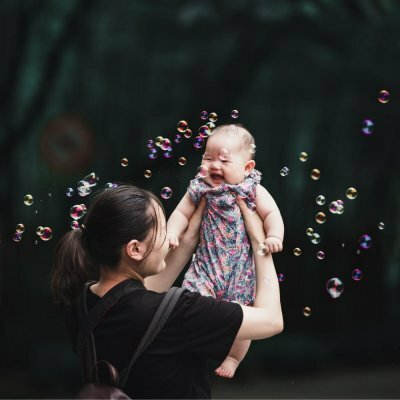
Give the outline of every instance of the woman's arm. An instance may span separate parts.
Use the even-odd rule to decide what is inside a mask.
[[[199,230],[202,217],[206,204],[206,199],[202,198],[197,208],[190,219],[188,227],[181,238],[179,247],[174,250],[170,250],[165,260],[166,266],[162,272],[156,275],[145,278],[145,287],[149,290],[160,292],[166,292],[173,284],[192,255],[199,239]]]
[[[259,245],[264,242],[265,235],[263,226],[263,222],[257,213],[251,213],[242,199],[238,197],[237,202],[241,210],[245,223],[247,232],[249,236],[253,250],[256,268],[256,295],[253,307],[246,306],[242,306],[243,312],[243,321],[237,335],[237,339],[261,339],[269,337],[279,333],[283,330],[283,318],[280,300],[279,284],[271,254],[265,255],[261,255],[257,252]]]

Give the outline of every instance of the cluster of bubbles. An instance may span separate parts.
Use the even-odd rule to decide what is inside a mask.
[[[280,171],[280,175],[283,176],[287,176],[289,173],[289,168],[285,166],[286,167],[283,167]]]
[[[96,186],[99,180],[95,172],[92,172],[84,177],[84,178],[77,183],[77,192],[79,196],[84,197],[88,196],[92,193],[92,189]],[[68,197],[72,196],[73,192],[68,190],[73,188],[68,188],[66,193],[71,193]]]
[[[38,226],[36,230],[36,234],[40,237],[40,239],[44,241],[48,241],[52,239],[53,235],[53,232],[51,228],[49,227]]]
[[[25,231],[25,227],[22,223],[18,223],[20,224],[17,224],[15,233],[13,234],[12,238],[14,242],[19,242],[22,240],[22,236]]]
[[[329,205],[329,211],[333,214],[337,214],[339,215],[343,214],[344,210],[344,205],[343,201],[339,199],[340,200],[332,201]]]
[[[307,236],[311,238],[310,239],[311,243],[315,244],[319,244],[321,242],[321,238],[319,234],[315,232],[314,232],[313,228],[309,227],[306,231]]]

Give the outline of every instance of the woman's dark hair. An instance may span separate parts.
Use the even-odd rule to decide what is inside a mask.
[[[121,252],[123,245],[134,239],[144,241],[152,230],[153,232],[151,243],[145,255],[145,259],[152,251],[157,233],[158,224],[155,203],[159,205],[165,214],[162,204],[156,196],[149,192],[132,185],[125,184],[114,188],[105,189],[95,194],[89,207],[82,228],[70,231],[63,236],[57,244],[55,250],[51,281],[51,285],[54,301],[69,306],[78,296],[87,280],[98,278],[101,265],[112,269],[117,267],[121,258]]]

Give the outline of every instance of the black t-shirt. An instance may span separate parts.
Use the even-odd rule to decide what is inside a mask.
[[[126,385],[123,390],[133,398],[211,398],[207,358],[221,363],[229,352],[243,319],[243,312],[239,304],[216,300],[186,290],[179,299],[172,313],[161,331],[149,347],[134,364]],[[127,365],[165,294],[148,291],[139,281],[129,280],[140,288],[124,296],[111,309],[96,327],[94,333],[98,360],[107,360],[120,371]],[[89,310],[101,299],[89,289],[87,300]],[[76,335],[76,324],[70,320],[69,325],[72,335]]]

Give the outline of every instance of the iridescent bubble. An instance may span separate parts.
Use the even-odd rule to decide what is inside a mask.
[[[258,248],[257,253],[258,255],[263,256],[266,254],[267,250],[266,246],[264,245],[266,244],[260,243]]]
[[[193,146],[198,149],[202,148],[204,144],[204,139],[200,136],[196,136],[194,139]]]
[[[15,242],[20,242],[22,239],[22,234],[17,232],[15,232],[12,237],[12,240]]]
[[[325,253],[322,251],[318,251],[317,253],[317,257],[320,261],[321,260],[325,258]]]
[[[110,182],[109,182],[105,184],[105,188],[110,189],[116,187],[114,186],[115,184],[111,182]]]
[[[308,157],[308,154],[305,152],[301,152],[299,156],[300,161],[304,162],[307,161]]]
[[[169,187],[164,187],[161,191],[161,197],[164,199],[169,199],[172,195],[172,189]]]
[[[319,234],[317,233],[313,233],[311,237],[311,242],[314,244],[319,244],[321,242],[321,238]]]
[[[362,252],[358,249],[356,252],[357,255],[358,253],[358,255]]]
[[[337,201],[338,206],[337,204],[336,214],[340,214],[339,215],[343,214],[344,210],[344,206]]]
[[[155,141],[152,139],[148,139],[146,143],[147,147],[149,148],[153,148],[155,144]]]
[[[210,128],[210,135],[212,134],[212,130],[216,127],[216,124],[210,121],[208,122],[207,122],[204,124]]]
[[[184,137],[187,138],[191,138],[192,134],[192,133],[191,129],[188,128],[184,133]]]
[[[83,217],[86,213],[87,210],[85,205],[83,204],[77,204],[79,205],[75,205],[70,208],[70,215],[74,220],[78,220]]]
[[[385,224],[382,222],[381,221],[378,225],[378,229],[381,230],[383,230],[385,228]]]
[[[326,222],[326,217],[325,213],[321,212],[320,212],[316,214],[315,219],[317,223],[322,224]]]
[[[318,197],[317,195],[316,202],[319,205],[324,205],[326,201],[326,200],[325,196],[321,195],[319,195]]]
[[[302,253],[300,248],[294,248],[293,252],[295,256],[300,256],[301,254]]]
[[[74,193],[74,189],[70,187],[66,189],[66,196],[68,197],[72,197]]]
[[[20,234],[24,233],[25,229],[25,227],[22,223],[18,223],[20,224],[17,224],[16,228],[16,232],[18,233],[22,233]]]
[[[390,100],[390,96],[389,92],[385,90],[381,90],[378,97],[378,101],[381,103],[386,104]]]
[[[228,150],[224,148],[221,148],[223,149],[219,150],[218,156],[221,161],[227,161],[229,159],[230,155],[230,154],[229,150]]]
[[[158,156],[158,152],[156,148],[151,148],[149,151],[148,158],[152,159],[153,160],[157,158]]]
[[[183,166],[184,165],[185,165],[187,161],[185,157],[180,157],[178,161],[179,165]]]
[[[160,147],[162,145],[164,138],[161,136],[157,136],[155,140],[155,142],[156,146]]]
[[[369,249],[372,245],[372,238],[367,234],[363,235],[359,238],[359,244],[362,249]]]
[[[232,118],[237,119],[239,116],[239,111],[235,109],[236,110],[232,110],[231,115]]]
[[[52,229],[49,227],[44,227],[44,229],[42,235],[40,235],[40,237],[43,241],[47,241],[52,239],[53,235]]]
[[[88,185],[92,187],[97,185],[98,180],[99,182],[99,176],[98,178],[95,172],[93,172],[89,174],[82,179],[83,181],[87,182]]]
[[[200,137],[205,138],[206,138],[210,135],[211,131],[210,127],[208,125],[204,125],[200,127],[198,131]]]
[[[280,175],[283,176],[287,176],[289,173],[289,168],[287,167],[283,167],[280,171]]]
[[[171,142],[168,138],[164,138],[162,143],[160,147],[161,147],[162,151],[163,149],[164,151],[169,149],[170,146],[171,148]]]
[[[360,281],[362,279],[363,275],[363,274],[361,270],[357,268],[352,271],[352,279],[356,281]]]
[[[180,132],[184,132],[186,131],[188,127],[188,123],[186,121],[182,120],[178,122],[177,127],[178,131]]]
[[[338,210],[339,204],[336,202],[338,201],[334,201],[329,204],[329,211],[334,214],[338,213],[337,212],[337,208]]]
[[[174,142],[178,144],[179,143],[182,141],[182,135],[180,134],[176,134],[174,137]]]
[[[351,200],[355,199],[358,195],[358,193],[356,189],[352,187],[351,187],[347,189],[346,194],[347,198],[351,199]]]
[[[122,158],[121,161],[121,166],[126,167],[128,166],[128,159],[126,158]]]
[[[38,226],[36,229],[36,233],[39,237],[40,236],[42,235],[44,231],[44,227],[42,226]]]
[[[79,223],[78,221],[74,220],[71,222],[71,227],[74,231],[75,230],[80,228]]]
[[[92,193],[91,185],[86,181],[84,180],[82,180],[78,182],[77,187],[77,191],[79,196],[83,197],[87,196]]]
[[[343,242],[341,246],[344,248],[345,246],[345,242],[344,244]]]
[[[313,228],[310,227],[306,229],[306,232],[307,236],[312,236],[313,232],[314,232]]]
[[[344,288],[344,284],[343,283],[340,279],[335,277],[327,281],[326,288],[328,292],[332,298],[336,298],[340,297],[343,292]]]
[[[308,307],[304,307],[303,311],[303,315],[307,317],[311,316],[311,309]]]
[[[318,169],[314,169],[311,171],[311,175],[310,175],[313,180],[318,180],[320,177],[320,171]]]
[[[163,156],[166,158],[171,158],[173,155],[173,151],[171,150],[173,150],[171,146],[170,146],[166,149],[167,150],[163,152]]]
[[[197,170],[197,176],[203,178],[207,177],[209,172],[208,167],[205,165],[203,164],[199,166]]]
[[[278,273],[278,280],[279,282],[283,282],[285,279],[285,278],[284,274],[280,273],[279,275]]]
[[[256,145],[254,144],[250,144],[250,148],[249,150],[250,154],[254,155],[256,151]]]
[[[144,173],[144,177],[149,178],[153,175],[152,174],[151,170],[145,170]]]
[[[26,196],[25,194],[24,200],[24,204],[28,206],[32,205],[33,203],[33,196],[29,194],[27,194]]]
[[[365,119],[362,123],[362,132],[366,135],[371,135],[374,131],[374,124],[371,120],[367,119]]]
[[[342,200],[339,199],[335,201],[340,205],[344,205],[344,202]]]
[[[218,115],[214,112],[213,112],[209,114],[209,120],[212,122],[216,122],[218,119]]]
[[[207,120],[208,118],[208,112],[206,111],[202,111],[200,114],[200,118],[203,120]]]

